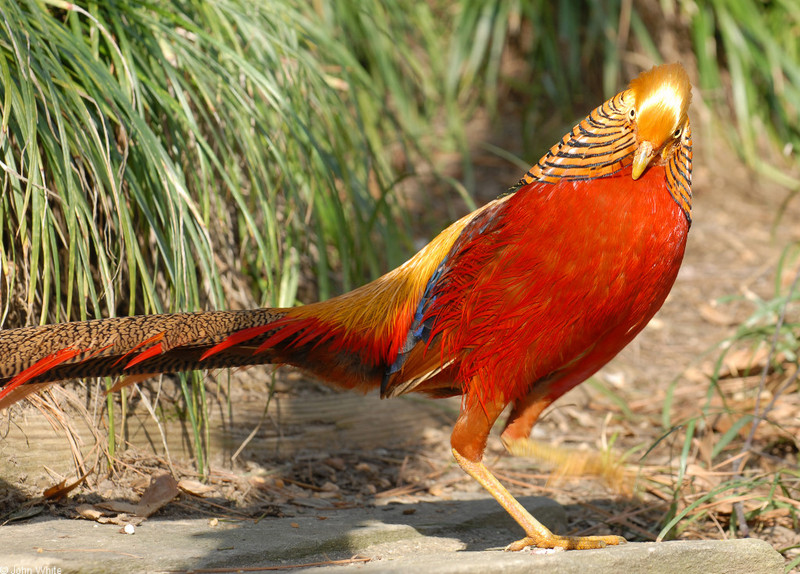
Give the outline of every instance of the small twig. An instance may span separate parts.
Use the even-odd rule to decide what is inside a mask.
[[[441,488],[455,483],[461,480],[461,478],[440,482],[433,485],[427,485],[423,482],[436,479],[446,472],[449,468],[445,468],[437,469],[423,477],[415,483],[411,484],[407,484],[391,488],[384,491],[378,492],[373,496],[376,498],[382,498],[400,496],[412,494],[420,491],[429,490],[435,487]]]
[[[298,486],[304,489],[309,490],[316,492],[324,492],[324,489],[315,485],[308,483],[288,478],[284,477],[280,479],[284,482]]]
[[[167,464],[173,477],[178,477],[172,462],[166,435],[161,421],[157,415],[155,409],[148,396],[140,390],[139,395],[142,403],[152,418],[155,422],[160,435],[165,452]]]
[[[70,553],[74,552],[85,553],[106,553],[121,556],[140,559],[142,556],[125,552],[100,548],[71,548],[59,549],[39,547],[34,547],[34,550],[39,553]]]
[[[345,565],[349,564],[370,562],[372,558],[356,556],[349,559],[335,560],[289,565],[253,567],[216,568],[202,569],[180,570],[173,570],[165,571],[171,574],[222,574],[244,572],[250,572],[273,571],[334,565]]]
[[[634,515],[630,513],[616,514],[609,512],[593,504],[583,502],[579,505],[601,515],[605,519],[606,523],[615,523],[625,527],[643,537],[652,541],[654,541],[658,538],[650,532],[632,522],[629,518]],[[595,525],[575,534],[580,537],[595,527]]]
[[[189,496],[194,500],[211,507],[217,511],[216,513],[209,510],[188,504],[179,500],[172,503],[176,506],[193,510],[211,515],[217,518],[221,518],[229,520],[250,521],[256,520],[246,513],[238,511],[234,509],[217,504],[182,490],[181,494]],[[219,516],[218,511],[231,514],[227,516]]]
[[[263,424],[269,417],[269,410],[276,391],[276,383],[275,373],[274,369],[270,375],[271,381],[269,387],[266,404],[257,424],[248,435],[233,454],[230,459],[231,463],[234,463],[240,454],[247,446],[257,434]]]
[[[722,540],[727,540],[727,534],[722,526],[716,517],[714,513],[709,513],[708,517],[712,520],[720,535]]]

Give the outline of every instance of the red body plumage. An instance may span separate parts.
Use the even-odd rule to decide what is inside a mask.
[[[663,167],[653,167],[638,182],[631,179],[629,169],[610,177],[581,182],[535,183],[522,188],[492,212],[486,230],[461,246],[443,276],[435,309],[427,311],[434,316],[432,335],[442,337],[435,348],[420,353],[440,353],[445,360],[454,360],[451,370],[466,387],[466,399],[514,401],[527,394],[531,385],[543,380],[558,396],[570,388],[565,380],[584,380],[618,353],[646,324],[663,303],[675,279],[683,256],[688,225],[684,214],[666,189]]]

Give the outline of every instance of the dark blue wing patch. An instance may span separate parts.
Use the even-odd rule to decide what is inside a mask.
[[[462,252],[464,245],[470,243],[475,237],[483,234],[495,220],[495,216],[502,203],[476,214],[475,218],[466,225],[447,254],[430,277],[414,314],[414,318],[409,328],[405,341],[393,363],[385,370],[381,385],[381,396],[385,396],[391,376],[402,369],[408,354],[420,343],[428,344],[437,315],[429,312],[435,305],[442,279],[450,268],[451,259]]]
[[[392,365],[385,371],[381,387],[381,393],[384,392],[390,376],[401,369],[409,352],[420,342],[428,343],[435,316],[430,316],[423,321],[427,310],[435,303],[437,297],[433,294],[436,286],[445,269],[447,263],[449,259],[449,254],[439,265],[428,281],[415,313],[404,343]]]

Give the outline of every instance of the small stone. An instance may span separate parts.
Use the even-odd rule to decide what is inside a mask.
[[[339,492],[340,490],[339,486],[329,481],[325,482],[320,488],[323,492]]]

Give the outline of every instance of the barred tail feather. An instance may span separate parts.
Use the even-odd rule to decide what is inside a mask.
[[[244,311],[168,314],[115,318],[13,329],[0,332],[0,409],[5,408],[51,383],[73,378],[127,375],[143,375],[266,364],[291,364],[342,388],[368,390],[379,385],[386,365],[365,358],[362,348],[349,348],[341,328],[315,317],[296,317],[288,309],[260,309]]]
[[[71,378],[159,373],[239,366],[272,362],[273,356],[270,352],[253,353],[272,329],[268,326],[285,315],[281,309],[261,309],[249,311],[186,313],[113,318],[6,330],[0,332],[0,410],[50,383]],[[210,349],[235,333],[258,329],[264,336],[253,338],[253,345],[239,345],[204,358]]]

